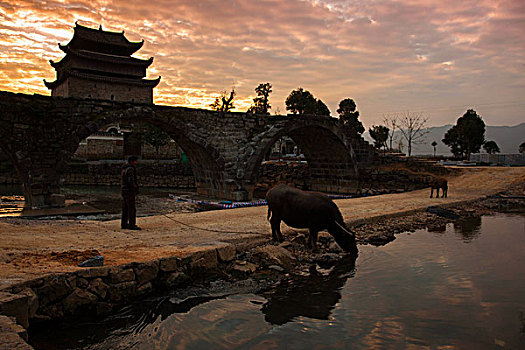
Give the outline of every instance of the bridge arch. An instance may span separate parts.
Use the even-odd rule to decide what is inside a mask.
[[[257,145],[254,153],[247,164],[245,179],[249,183],[256,183],[258,171],[267,153],[277,140],[284,136],[290,137],[302,151],[308,164],[311,180],[311,189],[329,192],[340,192],[342,186],[350,180],[358,178],[358,164],[351,144],[342,131],[336,119],[332,118],[313,116],[295,116],[293,117],[279,117],[286,118],[281,124],[275,124],[266,132]]]
[[[224,162],[219,153],[207,140],[207,133],[193,124],[185,122],[181,116],[185,113],[185,108],[174,108],[167,110],[160,108],[155,109],[148,106],[135,106],[121,110],[114,110],[95,115],[88,113],[82,116],[90,121],[86,125],[80,126],[72,133],[72,141],[66,155],[67,159],[71,158],[78,148],[80,141],[97,132],[106,125],[118,123],[135,124],[150,124],[160,128],[169,135],[188,156],[194,177],[198,193],[202,195],[217,196],[224,196],[226,189],[222,188],[224,181]]]

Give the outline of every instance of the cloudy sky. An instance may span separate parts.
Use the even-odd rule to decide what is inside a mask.
[[[325,102],[335,116],[339,100],[349,97],[355,99],[365,127],[380,123],[384,115],[405,111],[424,112],[430,119],[430,125],[453,123],[469,108],[475,108],[488,125],[514,125],[525,121],[525,0],[498,1],[386,0],[355,1],[351,0],[201,0],[197,1],[185,0],[0,0],[0,90],[28,93],[50,94],[42,80],[54,81],[55,73],[48,60],[58,60],[64,55],[56,43],[66,44],[72,36],[75,20],[84,25],[116,31],[124,30],[131,41],[145,40],[145,45],[134,57],[144,58],[155,56],[148,77],[163,76],[155,94],[155,103],[207,108],[220,91],[235,88],[238,93],[236,111],[246,111],[254,94],[254,89],[260,82],[272,82],[271,102],[274,112],[286,113],[284,101],[292,89],[303,87]]]

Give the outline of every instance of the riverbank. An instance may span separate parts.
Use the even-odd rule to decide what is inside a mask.
[[[60,272],[78,271],[76,255],[84,257],[86,251],[96,251],[103,255],[105,267],[140,261],[144,261],[198,250],[215,242],[231,244],[240,252],[271,241],[271,234],[266,217],[267,207],[254,207],[229,210],[198,212],[183,212],[140,218],[139,223],[143,231],[120,230],[120,221],[68,220],[30,220],[18,218],[0,218],[0,230],[2,237],[0,244],[0,286],[8,286],[29,279]],[[396,194],[336,200],[345,220],[349,225],[354,226],[391,216],[401,216],[423,211],[429,206],[448,206],[472,201],[504,191],[513,184],[525,182],[525,168],[490,168],[465,168],[462,175],[450,179],[448,198],[430,198],[428,189]],[[357,236],[360,243],[369,243],[377,239],[377,232],[358,229]],[[283,226],[286,241],[298,231]]]
[[[304,249],[305,232],[287,228],[283,231],[286,241],[281,245],[270,244],[270,232],[266,218],[266,208],[252,208],[194,213],[181,213],[143,218],[139,221],[144,231],[123,231],[118,228],[119,222],[115,220],[105,222],[85,220],[30,220],[15,218],[0,220],[0,229],[3,235],[0,265],[3,292],[24,293],[23,303],[29,307],[27,317],[34,319],[50,319],[73,315],[76,311],[89,308],[96,313],[103,314],[133,298],[153,292],[157,288],[171,288],[190,284],[206,276],[240,278],[263,272],[266,280],[277,280],[283,273],[306,273],[310,265],[328,269],[344,255],[328,234],[320,234],[320,253],[314,254]],[[360,244],[383,244],[395,238],[395,234],[429,226],[437,231],[456,218],[490,213],[494,209],[517,208],[523,210],[525,168],[473,168],[450,180],[449,198],[430,199],[428,190],[336,201],[349,225],[353,227]],[[79,261],[96,254],[104,255],[106,267],[87,270],[76,267]],[[430,206],[440,206],[440,211],[432,213],[425,210]],[[507,190],[506,197],[490,197]]]

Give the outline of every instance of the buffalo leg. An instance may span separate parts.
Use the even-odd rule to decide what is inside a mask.
[[[433,198],[433,193],[434,189],[432,187],[431,190],[430,198]]]
[[[270,220],[272,231],[272,237],[274,241],[283,242],[283,238],[282,234],[280,230],[280,224],[281,220],[276,218],[272,215],[272,217]]]
[[[309,231],[309,235],[307,243],[307,247],[315,252],[317,249],[318,231],[311,229]]]

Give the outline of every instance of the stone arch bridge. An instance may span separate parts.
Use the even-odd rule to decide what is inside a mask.
[[[23,184],[27,207],[63,206],[63,198],[60,194],[61,179],[69,160],[75,152],[81,140],[96,132],[103,126],[115,122],[130,123],[145,122],[160,127],[171,136],[189,157],[199,193],[213,197],[237,200],[251,200],[259,167],[268,151],[277,139],[287,134],[301,148],[307,160],[311,178],[311,189],[332,192],[343,192],[344,185],[357,178],[360,162],[369,160],[373,153],[367,143],[359,137],[353,136],[333,118],[324,116],[272,116],[241,113],[225,113],[188,108],[98,100],[65,98],[0,92],[0,149],[9,156]],[[356,153],[355,149],[364,143],[365,147]]]

